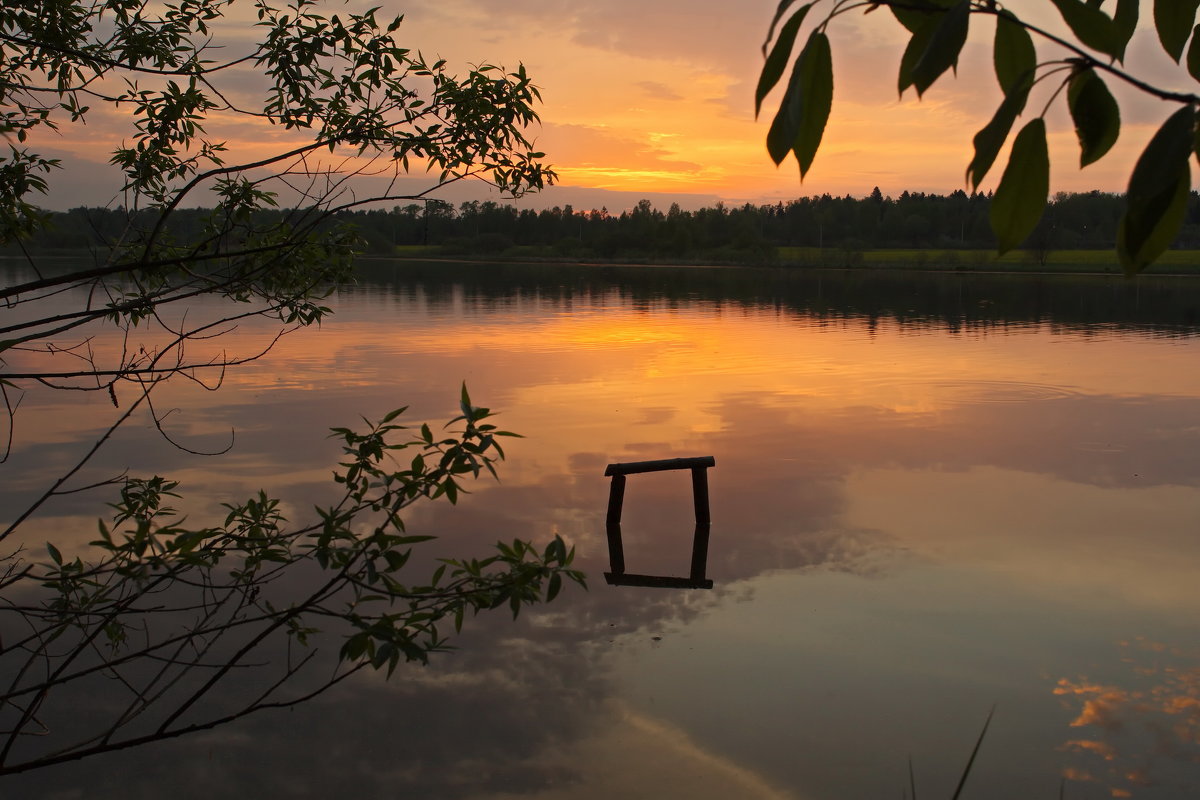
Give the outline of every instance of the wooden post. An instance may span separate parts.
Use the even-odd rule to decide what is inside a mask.
[[[608,509],[606,521],[608,526],[620,524],[623,507],[623,499],[626,481],[625,474],[612,474]]]
[[[611,571],[616,574],[622,574],[625,570],[621,529],[620,523],[623,505],[623,500],[626,478],[624,474],[613,474],[610,487],[610,494],[606,525]]]
[[[693,581],[704,581],[705,577],[711,524],[707,478],[707,467],[697,466],[692,468],[692,477],[695,518],[695,527],[690,576]]]

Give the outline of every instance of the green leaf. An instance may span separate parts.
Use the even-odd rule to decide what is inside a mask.
[[[1195,128],[1195,107],[1183,106],[1169,117],[1151,139],[1135,166],[1129,184],[1129,194],[1142,200],[1173,188],[1179,171],[1185,167],[1192,148]]]
[[[408,535],[406,536],[399,536],[393,537],[392,542],[394,546],[406,546],[434,540],[438,537],[434,535]]]
[[[1025,105],[1032,85],[1033,72],[1030,72],[1007,94],[989,123],[975,135],[973,141],[975,154],[967,169],[966,177],[973,189],[977,189],[992,166],[1018,115]]]
[[[931,35],[926,47],[912,68],[911,76],[912,82],[920,96],[946,71],[956,65],[960,53],[967,39],[970,14],[970,0],[962,0],[942,15]]]
[[[466,385],[464,380],[461,387],[460,408],[463,415],[469,420],[471,419],[472,411],[471,402]]]
[[[993,197],[991,207],[991,226],[997,238],[999,254],[1003,254],[1022,243],[1035,228],[1042,214],[1049,191],[1049,160],[1044,119],[1039,117],[1026,124],[1015,138],[1009,158],[1009,162]]]
[[[359,633],[349,638],[343,645],[340,656],[343,661],[355,661],[359,659],[367,649],[369,639],[365,633]]]
[[[901,58],[897,83],[898,93],[902,96],[905,90],[914,84],[913,75],[916,66],[927,49],[939,25],[944,12],[934,15],[923,15],[921,25],[914,30]]]
[[[51,543],[47,542],[46,544],[46,548],[52,560],[57,564],[61,566],[63,562],[63,559],[61,553],[57,547]]]
[[[1194,29],[1187,55],[1186,64],[1188,71],[1195,80],[1200,81],[1200,25]],[[0,342],[0,349],[3,349],[2,344]]]
[[[1200,5],[1200,0],[1154,0],[1154,21],[1160,41],[1165,51],[1178,63],[1183,53],[1184,47],[1194,27],[1197,9]]]
[[[1117,0],[1117,7],[1113,20],[1118,36],[1118,51],[1116,58],[1123,62],[1126,48],[1136,29],[1139,16],[1140,0]]]
[[[1068,83],[1067,101],[1081,147],[1080,167],[1084,167],[1103,157],[1117,140],[1120,128],[1120,117],[1118,105],[1101,78],[1090,67],[1073,73]]]
[[[802,180],[810,168],[821,141],[830,110],[833,96],[833,78],[831,52],[828,38],[821,31],[814,31],[796,61],[787,92],[772,124],[767,140],[769,153],[776,164],[780,164],[790,150],[799,162]]]
[[[779,22],[796,0],[781,0],[771,21],[766,38],[765,38],[761,49],[764,56],[766,56],[768,45],[774,37],[776,28]],[[813,4],[808,2],[803,10],[796,12],[801,15],[807,12],[807,8]]]
[[[1088,47],[1116,58],[1119,52],[1123,51],[1123,46],[1119,46],[1122,36],[1113,20],[1098,9],[1087,5],[1079,0],[1051,0],[1058,9],[1064,20],[1078,39]]]
[[[386,424],[394,420],[406,411],[408,407],[401,407],[390,412],[382,419],[381,424]]]
[[[1001,88],[1007,96],[1025,75],[1033,72],[1037,67],[1036,51],[1032,38],[1022,25],[1007,10],[998,13],[993,50],[994,71]]]
[[[1132,275],[1144,269],[1166,250],[1177,235],[1185,217],[1191,177],[1189,159],[1196,142],[1195,108],[1186,105],[1168,118],[1150,141],[1138,160],[1131,175],[1127,196],[1127,211],[1118,224],[1117,252],[1126,273]]]
[[[797,33],[812,4],[806,4],[786,23],[764,64],[756,91],[755,104],[755,114],[757,118],[761,108],[762,101],[780,79],[794,45]]]
[[[803,60],[811,42],[811,36],[810,41],[795,62],[787,88],[767,135],[767,146],[770,157],[777,166],[784,160],[795,142],[799,124],[798,119],[804,109],[794,112],[792,107],[801,91],[801,74],[803,67]]]
[[[1130,200],[1130,207],[1120,222],[1117,233],[1117,250],[1123,267],[1127,275],[1133,275],[1145,269],[1167,249],[1177,236],[1185,218],[1190,190],[1190,171],[1180,171],[1172,190],[1154,199],[1154,202],[1135,208]]]
[[[890,5],[889,7],[893,14],[900,23],[912,33],[916,32],[928,19],[931,14],[937,14],[953,5],[956,0],[914,0],[914,2],[906,2],[902,6]]]
[[[562,582],[561,575],[554,573],[549,579],[546,597],[547,602],[553,601],[560,591]]]

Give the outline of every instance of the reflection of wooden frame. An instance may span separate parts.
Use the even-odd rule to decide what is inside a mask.
[[[605,573],[606,581],[612,585],[643,586],[669,588],[713,588],[713,581],[705,577],[711,521],[706,469],[715,466],[715,457],[701,457],[609,464],[604,474],[612,477],[606,523],[611,571]],[[695,515],[695,525],[690,574],[688,578],[625,573],[621,521],[626,475],[648,472],[691,469]]]

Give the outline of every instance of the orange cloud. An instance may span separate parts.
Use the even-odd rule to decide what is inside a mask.
[[[1063,779],[1083,782],[1093,782],[1096,780],[1089,772],[1073,767],[1066,767],[1061,772]]]
[[[1128,687],[1083,680],[1060,679],[1052,691],[1058,697],[1082,700],[1082,708],[1069,724],[1073,728],[1096,728],[1097,738],[1068,740],[1063,746],[1063,751],[1103,759],[1112,797],[1131,797],[1135,788],[1169,783],[1173,772],[1179,769],[1190,770],[1200,757],[1200,667],[1195,666],[1198,653],[1189,653],[1176,646],[1139,637],[1120,644],[1125,655],[1118,663],[1125,664],[1130,676]],[[1173,662],[1155,664],[1155,669],[1136,669],[1137,658],[1160,659],[1170,657]],[[1072,775],[1063,775],[1073,780],[1092,780],[1092,775],[1082,768],[1072,768]]]
[[[1090,752],[1100,756],[1107,761],[1111,761],[1115,759],[1115,750],[1111,745],[1100,741],[1084,740],[1070,740],[1064,746],[1064,748],[1082,752]]]

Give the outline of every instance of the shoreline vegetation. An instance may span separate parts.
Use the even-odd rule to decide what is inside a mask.
[[[1116,255],[1112,250],[1075,250],[1050,252],[1044,260],[1035,260],[1020,251],[1000,257],[988,250],[889,249],[845,251],[810,248],[778,248],[775,258],[751,261],[644,259],[630,258],[624,259],[570,258],[532,248],[516,248],[503,254],[484,256],[448,252],[437,246],[398,247],[393,254],[363,254],[362,258],[370,260],[403,260],[477,264],[484,263],[558,263],[582,266],[675,267],[730,267],[841,270],[892,270],[949,273],[1021,274],[1066,274],[1124,276]],[[1200,249],[1179,249],[1165,252],[1142,277],[1200,275]]]
[[[945,195],[903,192],[898,198],[884,197],[877,188],[867,197],[807,197],[771,205],[715,206],[687,212],[674,203],[665,213],[643,199],[632,209],[611,215],[606,209],[578,211],[567,205],[538,211],[490,202],[465,202],[456,207],[439,200],[334,214],[328,225],[349,228],[358,238],[361,257],[480,262],[685,266],[725,266],[842,269],[889,269],[970,273],[1053,273],[1122,275],[1114,245],[1125,201],[1121,195],[1098,192],[1054,195],[1041,222],[1020,248],[999,256],[989,222],[991,195],[958,191]],[[111,242],[118,242],[143,216],[155,213],[118,207],[49,212],[50,229],[0,250],[0,258],[107,256]],[[1154,263],[1148,274],[1200,275],[1200,194],[1191,192],[1183,227],[1173,246]],[[211,241],[212,209],[176,209],[166,232],[176,241]],[[286,209],[254,211],[257,225],[287,227]]]
[[[1116,255],[1112,250],[1074,250],[1052,251],[1042,259],[1032,259],[1027,253],[1014,251],[1001,257],[988,250],[914,249],[841,250],[810,248],[777,248],[774,257],[750,260],[649,258],[636,256],[605,258],[562,255],[537,247],[515,247],[500,253],[484,255],[458,252],[435,245],[396,246],[393,253],[365,252],[358,257],[367,261],[404,261],[473,264],[560,264],[578,266],[665,267],[846,270],[851,271],[902,271],[967,274],[1063,274],[1124,277]],[[1200,249],[1176,249],[1165,252],[1140,278],[1160,276],[1200,276]],[[71,260],[94,256],[95,248],[57,248],[30,248],[40,259]],[[0,249],[0,264],[19,265],[27,257],[19,249]]]

